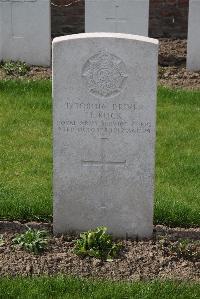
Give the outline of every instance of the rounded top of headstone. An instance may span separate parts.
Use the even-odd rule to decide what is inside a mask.
[[[95,33],[84,33],[69,35],[58,37],[57,37],[53,39],[53,43],[58,43],[71,40],[85,39],[99,38],[109,38],[122,39],[138,41],[151,44],[158,45],[159,43],[160,42],[156,39],[151,38],[142,36],[129,34],[119,33],[112,33],[99,32]]]

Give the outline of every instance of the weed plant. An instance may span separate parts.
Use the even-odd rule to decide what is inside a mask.
[[[13,239],[13,243],[26,250],[35,254],[39,254],[39,253],[43,252],[48,243],[47,234],[47,232],[43,230],[36,230],[29,228],[25,233],[19,234],[14,238]]]
[[[103,227],[97,227],[96,229],[85,232],[80,234],[80,238],[76,242],[74,251],[77,255],[94,257],[100,259],[104,259],[108,261],[110,261],[117,256],[121,248],[121,244],[117,244],[113,242],[112,237],[112,236],[107,233],[107,228],[102,226]]]

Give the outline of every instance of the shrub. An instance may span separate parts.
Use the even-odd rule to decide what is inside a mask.
[[[97,227],[96,229],[85,232],[80,234],[80,239],[77,240],[75,246],[74,251],[77,255],[95,257],[95,258],[106,259],[107,261],[111,260],[116,257],[119,252],[121,248],[121,244],[115,244],[112,239],[112,236],[107,233],[107,228],[102,226],[103,227]]]

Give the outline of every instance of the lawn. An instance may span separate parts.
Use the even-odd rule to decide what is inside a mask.
[[[52,116],[51,81],[0,81],[0,125],[1,129],[0,156],[1,163],[0,174],[0,219],[14,220],[52,220]],[[155,208],[154,223],[165,224],[173,226],[200,226],[200,207],[199,202],[200,198],[200,140],[199,136],[200,116],[200,92],[172,90],[160,87],[158,91],[157,126]]]
[[[0,279],[0,299],[33,299],[40,298],[45,299],[49,298],[70,299],[93,299],[109,299],[113,298],[118,299],[153,299],[157,298],[162,299],[197,299],[200,295],[200,286],[197,284],[174,282],[158,282],[154,281],[150,282],[121,283],[117,283],[106,281],[97,281],[59,276],[57,277],[23,278],[14,278],[16,279],[4,278]]]

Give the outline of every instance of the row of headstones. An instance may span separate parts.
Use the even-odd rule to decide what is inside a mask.
[[[8,60],[8,59],[25,61],[30,64],[48,66],[50,65],[51,50],[50,33],[50,0],[0,0],[0,60]],[[86,32],[120,32],[148,36],[149,0],[85,0],[85,24]],[[188,43],[187,68],[193,70],[200,70],[200,40],[199,36],[200,20],[200,1],[196,0],[190,0]]]

